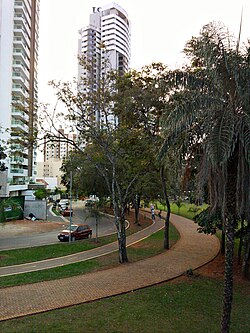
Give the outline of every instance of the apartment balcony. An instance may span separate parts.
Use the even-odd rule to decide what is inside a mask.
[[[22,50],[22,54],[23,52],[27,58],[28,57],[30,56],[30,50],[27,45],[24,41],[24,38],[16,37],[14,40],[14,50],[17,49],[18,49]],[[17,40],[15,39],[19,38],[22,40]]]
[[[23,12],[27,12],[30,16],[31,15],[30,2],[32,1],[28,0],[24,0],[20,3],[19,1],[15,1],[15,10],[16,12],[19,11],[23,13]]]
[[[17,181],[21,181],[25,183],[26,183],[28,182],[24,180],[28,177],[28,170],[23,168],[11,168],[10,171],[10,176],[12,179],[13,180]]]
[[[25,20],[25,22],[27,22],[30,27],[31,23],[31,20],[29,16],[30,15],[27,15],[25,11],[19,8],[17,8],[16,7],[15,12],[14,18],[15,22],[19,22],[21,20]]]
[[[28,184],[18,184],[10,183],[9,187],[9,191],[11,192],[23,190],[27,190],[28,188]]]
[[[28,88],[29,86],[29,81],[23,76],[19,73],[18,72],[14,72],[12,75],[12,78],[13,84],[18,85],[18,84]]]
[[[12,168],[11,167],[10,172],[13,177],[23,176],[25,175],[25,171],[27,170],[16,168]]]
[[[29,131],[28,125],[27,125],[23,122],[19,120],[12,120],[11,122],[11,126],[12,130],[21,131],[26,133],[30,132]]]
[[[27,168],[28,164],[28,159],[21,156],[13,156],[15,157],[11,157],[10,160],[13,170],[16,169],[14,170],[19,169],[15,166],[19,165],[26,166]]]
[[[13,66],[13,73],[18,72],[16,73],[20,73],[22,77],[26,77],[27,80],[29,77],[29,72],[27,68],[22,64],[18,64],[14,63]]]
[[[13,85],[12,90],[13,93],[23,97],[27,99],[27,101],[29,97],[29,93],[28,92],[24,90],[24,88],[19,85],[15,86],[14,87]]]
[[[28,41],[29,37],[26,31],[25,31],[21,29],[16,29],[14,32],[14,38],[18,37],[22,37],[23,39],[27,39]]]
[[[14,61],[19,60],[17,61],[21,61],[20,62],[25,64],[27,68],[30,68],[30,63],[28,57],[21,52],[16,50],[13,50],[13,57]]]
[[[18,119],[16,120],[20,120],[24,122],[28,122],[29,121],[29,117],[24,111],[13,108],[12,107],[12,111],[11,113],[13,118]]]

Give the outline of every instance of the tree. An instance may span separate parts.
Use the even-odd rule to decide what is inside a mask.
[[[119,90],[125,97],[126,106],[123,110],[122,115],[122,120],[126,123],[128,128],[134,128],[144,139],[144,149],[149,160],[147,173],[142,176],[136,189],[136,199],[141,198],[148,202],[152,199],[158,200],[162,198],[167,208],[167,212],[165,221],[164,244],[165,249],[169,249],[169,230],[170,206],[167,189],[170,183],[170,177],[166,177],[169,172],[168,168],[158,158],[158,152],[162,142],[160,119],[164,110],[165,110],[169,92],[171,86],[163,80],[168,74],[168,68],[160,63],[152,63],[151,65],[145,66],[139,71],[131,71],[127,77],[127,79],[120,82]],[[135,205],[136,216],[138,216],[138,200],[134,200],[136,204]]]
[[[37,198],[35,199],[42,200],[48,197],[49,193],[49,191],[45,188],[42,188],[38,189],[34,191],[34,196]]]
[[[73,176],[72,189],[72,194],[78,197],[83,196],[97,195],[99,197],[105,197],[111,194],[107,191],[107,187],[104,178],[97,171],[95,167],[94,163],[90,161],[82,151],[81,153],[74,151],[72,151],[67,158],[64,159],[62,165],[61,170],[63,173],[62,179],[62,183],[69,189],[70,181],[70,171],[72,171]],[[97,152],[94,146],[86,147],[86,154],[91,155],[94,159],[94,154],[98,153]],[[88,148],[91,148],[93,155],[92,155]]]
[[[75,127],[78,133],[79,142],[70,141],[77,152],[90,162],[104,179],[106,184],[107,190],[111,198],[113,207],[119,247],[119,261],[124,262],[128,261],[126,248],[126,234],[125,213],[127,205],[135,184],[143,173],[147,167],[148,159],[144,159],[145,154],[144,151],[146,141],[142,131],[137,131],[134,126],[131,127],[124,121],[123,116],[127,109],[126,105],[132,105],[126,101],[126,97],[122,94],[119,86],[121,78],[117,73],[109,70],[105,72],[97,83],[95,82],[91,82],[93,77],[90,75],[82,79],[77,85],[77,90],[72,84],[63,82],[51,82],[52,86],[56,89],[58,100],[64,103],[67,109],[64,120],[70,124],[69,127]],[[51,130],[45,129],[46,137],[52,140],[56,140],[56,135],[52,132],[56,130],[56,120],[47,113],[44,115],[48,124],[49,120]],[[80,59],[80,64],[86,68],[92,74],[91,66],[96,64],[86,62],[85,59]],[[61,135],[60,140],[69,142],[68,137]],[[95,83],[95,87],[93,90],[85,89],[82,86],[94,87]]]
[[[235,232],[239,215],[244,217],[249,228],[249,185],[250,149],[250,99],[248,86],[250,70],[250,49],[248,44],[245,49],[239,50],[239,41],[232,38],[224,27],[209,24],[203,27],[200,37],[193,38],[186,44],[185,51],[191,62],[191,66],[184,69],[173,72],[170,79],[173,85],[173,91],[169,102],[172,112],[165,117],[164,127],[165,131],[165,143],[162,149],[163,154],[173,143],[181,143],[184,162],[192,156],[198,156],[199,164],[199,179],[202,186],[206,183],[209,187],[210,199],[210,209],[212,213],[219,209],[222,213],[223,228],[226,235],[225,270],[224,287],[224,300],[221,327],[221,332],[229,332],[230,320],[233,292],[233,261]],[[249,238],[249,229],[247,235]]]
[[[5,166],[5,163],[1,161],[2,160],[4,160],[7,156],[4,151],[4,148],[1,146],[0,145],[0,172],[3,171],[4,171],[8,168]]]

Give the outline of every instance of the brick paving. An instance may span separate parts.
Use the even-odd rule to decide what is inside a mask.
[[[197,226],[191,221],[179,216],[171,215],[171,222],[178,230],[181,236],[179,241],[169,250],[163,253],[153,257],[133,263],[124,264],[114,268],[78,276],[67,278],[13,287],[9,287],[0,289],[0,320],[5,320],[18,317],[91,301],[127,292],[163,282],[181,275],[190,268],[195,269],[205,264],[215,258],[219,251],[220,247],[219,240],[214,236],[197,233]]]

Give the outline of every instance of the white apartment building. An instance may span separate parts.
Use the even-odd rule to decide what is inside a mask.
[[[91,73],[87,73],[80,65],[78,68],[78,79],[91,75],[93,82],[92,86],[84,87],[86,91],[95,89],[99,79],[102,75],[102,71],[104,68],[104,62],[108,62],[111,69],[117,70],[123,73],[129,69],[131,53],[131,30],[129,18],[125,10],[116,3],[113,2],[102,7],[93,7],[89,19],[89,25],[86,27],[79,30],[78,49],[78,53],[80,57],[84,57],[95,64]],[[96,118],[98,121],[98,114],[96,114]]]
[[[117,69],[125,73],[129,68],[131,54],[131,31],[129,18],[125,10],[117,4],[113,2],[113,3],[100,7],[93,7],[92,9],[93,13],[90,14],[88,26],[79,30],[79,35],[78,52],[80,56],[85,55],[90,58],[95,58],[100,59],[101,63],[104,58],[108,57],[112,68]]]
[[[63,173],[60,169],[62,165],[62,160],[58,158],[54,158],[52,157],[50,158],[49,158],[45,161],[41,162],[37,162],[37,177],[46,181],[49,179],[51,180],[47,182],[50,184],[52,181],[57,188],[65,189],[61,182],[62,177]]]
[[[49,140],[45,137],[44,142],[43,158],[43,162],[37,162],[37,177],[45,179],[49,177],[56,179],[57,187],[62,189],[66,188],[61,184],[61,179],[63,174],[60,169],[62,165],[63,158],[66,158],[73,149],[73,145],[70,144],[70,142],[76,142],[78,136],[74,133],[66,133],[62,127],[59,127],[57,135],[53,141]]]
[[[44,153],[43,151],[44,156],[43,160],[45,162],[52,158],[62,160],[63,158],[68,156],[71,150],[72,152],[73,148],[73,145],[69,143],[72,142],[76,142],[78,136],[74,133],[66,133],[62,128],[61,126],[58,130],[58,135],[56,135],[56,137],[53,141],[49,140],[47,143],[47,139],[45,136],[44,147]]]
[[[0,116],[0,132],[1,145],[11,139],[11,146],[6,150],[8,157],[5,162],[8,168],[6,172],[1,175],[0,184],[0,196],[15,196],[23,194],[22,191],[28,189],[29,180],[35,178],[36,153],[32,144],[28,144],[28,138],[32,138],[36,115],[36,108],[38,96],[37,72],[38,52],[38,38],[39,4],[40,0],[0,0]]]

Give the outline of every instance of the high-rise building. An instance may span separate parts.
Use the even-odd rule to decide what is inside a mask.
[[[106,63],[108,62],[109,68],[116,70],[122,73],[126,72],[129,68],[130,63],[131,37],[131,31],[130,22],[126,11],[117,4],[113,2],[102,7],[93,7],[89,19],[89,25],[86,27],[79,30],[78,51],[79,56],[85,58],[90,63],[94,65],[91,68],[91,74],[86,69],[79,65],[78,70],[78,77],[79,83],[82,78],[91,76],[92,85],[84,86],[81,88],[87,91],[95,90],[99,80],[102,76],[102,71],[106,70]],[[98,115],[96,115],[97,121],[98,119]]]
[[[38,96],[37,72],[38,52],[38,40],[39,4],[40,0],[0,0],[0,116],[0,139],[6,142],[11,140],[11,146],[7,148],[8,157],[5,162],[8,168],[5,174],[1,174],[0,196],[11,196],[20,195],[22,191],[27,189],[29,180],[35,177],[36,153],[32,141],[36,116],[36,108]]]
[[[44,141],[43,162],[37,162],[37,176],[44,179],[49,177],[50,178],[57,178],[57,187],[64,188],[62,184],[61,185],[61,180],[63,173],[61,170],[63,159],[68,157],[70,153],[74,148],[73,143],[77,141],[77,135],[74,133],[66,133],[62,127],[58,128],[58,133],[52,140],[45,136]]]
[[[74,149],[73,143],[77,141],[77,135],[74,133],[66,133],[62,127],[61,126],[58,130],[58,134],[52,139],[47,140],[47,137],[45,137],[44,144],[44,149],[43,153],[44,155],[44,159],[43,157],[44,162],[48,161],[51,158],[59,159],[61,160],[64,158],[68,157],[69,153]]]
[[[126,11],[117,4],[113,2],[113,3],[98,8],[92,7],[93,13],[90,14],[88,26],[79,30],[79,55],[85,55],[90,59],[95,58],[97,63],[102,61],[108,57],[112,68],[124,72],[129,69],[130,59],[130,43],[131,33],[130,22]]]

